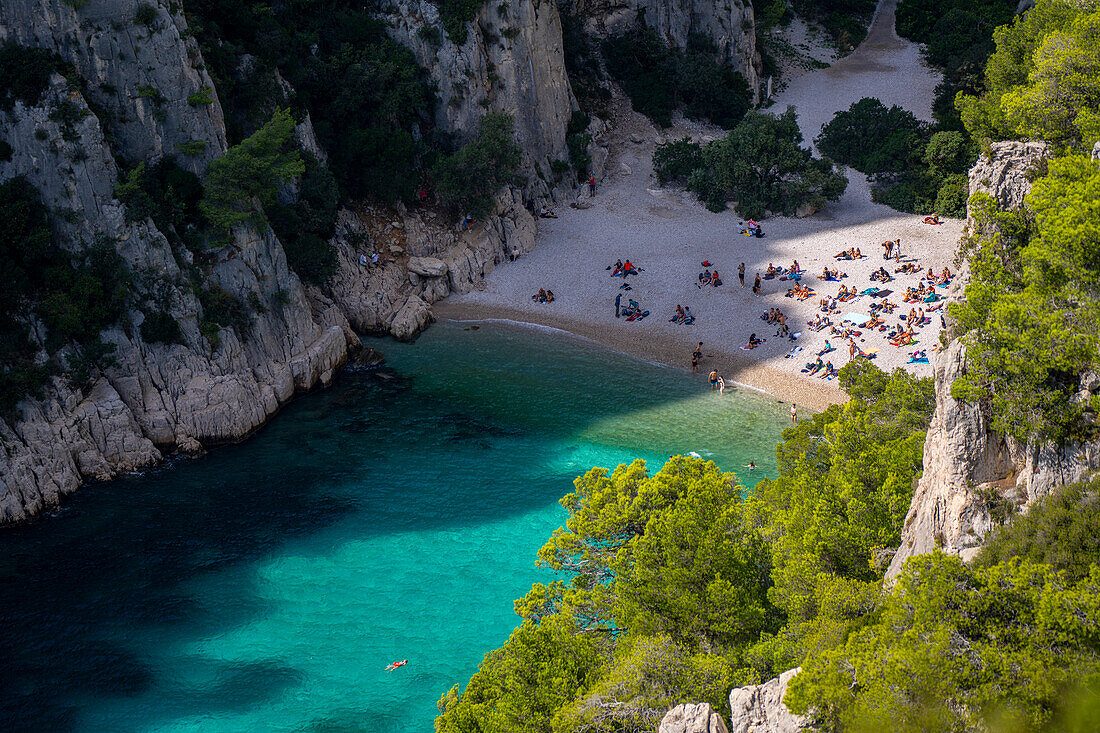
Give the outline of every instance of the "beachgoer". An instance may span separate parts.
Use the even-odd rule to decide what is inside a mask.
[[[359,254],[359,265],[369,267],[369,262],[367,256],[364,254]]]
[[[520,254],[518,247],[514,245],[511,252],[511,261],[514,262],[516,261]]]
[[[756,470],[756,466],[754,461],[752,460],[751,459],[749,464],[745,464],[742,466],[750,470]]]
[[[386,667],[386,671],[389,672],[401,667],[407,665],[408,661],[407,659],[403,659],[405,660],[397,661],[392,663]]]
[[[792,423],[797,423],[797,408],[796,404],[792,403],[791,410],[790,409]]]
[[[745,284],[744,273],[745,275],[745,264],[743,261],[738,268],[738,275],[740,282],[741,287],[743,288]]]
[[[554,294],[553,294],[552,290],[548,289],[546,291],[546,302],[553,302],[555,298]]]
[[[377,252],[373,252],[370,258],[370,263],[372,266],[379,264],[379,255]]]
[[[711,390],[714,390],[718,385],[719,375],[716,369],[709,374],[709,382]]]
[[[469,229],[471,224],[473,220],[471,215],[468,212],[463,218],[461,223],[461,227],[464,231]]]
[[[718,381],[720,395],[724,393],[725,385],[725,381],[719,374]]]
[[[702,354],[701,347],[702,349],[703,342],[699,342],[696,349],[692,352],[692,374],[697,373],[699,361],[701,360]]]
[[[754,284],[752,290],[755,296],[759,296],[761,289],[761,278],[759,272],[756,275]]]
[[[617,294],[615,300],[615,317],[618,318],[620,317],[620,312],[621,294]]]
[[[592,197],[595,195],[596,187],[596,183],[594,175],[590,175],[588,182],[590,197]]]
[[[715,270],[712,274],[711,281],[711,285],[715,287],[722,285],[722,281],[719,276],[718,272]]]

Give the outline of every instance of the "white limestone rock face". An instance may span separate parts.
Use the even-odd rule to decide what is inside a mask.
[[[206,71],[196,39],[189,35],[181,4],[158,0],[98,0],[86,3],[68,3],[63,0],[4,0],[0,5],[0,42],[14,41],[22,45],[40,47],[56,53],[76,68],[93,103],[113,113],[112,127],[120,149],[114,152],[134,161],[157,159],[165,155],[176,155],[181,165],[199,173],[209,161],[225,152],[226,144],[225,126],[212,79]],[[156,8],[157,16],[148,26],[135,22],[138,7],[146,3]],[[205,149],[190,157],[181,155],[177,145],[194,141],[205,145]]]
[[[419,209],[400,212],[399,226],[369,227],[362,218],[347,209],[340,212],[335,240],[340,266],[325,291],[358,332],[390,334],[400,339],[412,338],[431,322],[429,306],[452,292],[468,293],[499,264],[510,260],[513,249],[524,255],[534,247],[536,228],[535,218],[523,205],[519,190],[504,190],[498,196],[494,213],[464,231],[435,212]],[[368,268],[359,264],[359,256],[380,253],[380,264]]]
[[[886,578],[895,578],[908,558],[938,549],[970,560],[977,552],[986,534],[997,525],[993,509],[1004,501],[1019,511],[1061,486],[1078,481],[1100,468],[1100,442],[1076,443],[1058,447],[1050,445],[1022,445],[991,430],[988,404],[957,402],[951,395],[952,384],[966,372],[966,347],[955,339],[932,359],[937,401],[924,446],[923,468],[902,531],[901,544],[890,564]],[[992,159],[983,155],[969,173],[970,193],[987,193],[1006,209],[1022,206],[1036,172],[1050,153],[1044,143],[994,143]],[[1078,398],[1086,399],[1100,388],[1100,381],[1088,373],[1082,377]],[[962,298],[968,273],[962,268],[948,296],[949,303]]]
[[[733,689],[730,694],[731,722],[730,733],[794,733],[809,729],[809,719],[792,714],[782,702],[790,681],[801,669],[795,668],[784,672],[778,677],[759,685],[754,685]]]
[[[390,36],[410,49],[437,87],[439,99],[435,122],[443,131],[455,134],[460,142],[474,136],[486,112],[504,112],[514,116],[516,140],[523,153],[522,167],[528,178],[527,195],[548,194],[553,177],[551,162],[568,159],[565,131],[576,104],[565,69],[560,16],[553,0],[515,0],[484,3],[474,20],[467,23],[467,38],[461,46],[444,34],[437,6],[426,0],[383,0],[379,16],[387,23]],[[438,43],[420,32],[426,28],[438,31]]]
[[[719,714],[713,710],[709,703],[683,704],[675,706],[666,713],[659,726],[658,733],[729,733],[727,727]]]
[[[572,13],[583,20],[588,34],[601,37],[623,34],[632,28],[641,13],[645,23],[668,41],[684,49],[691,33],[699,33],[713,41],[718,50],[718,60],[727,64],[742,74],[753,91],[754,103],[759,103],[763,69],[763,65],[756,47],[756,34],[753,4],[744,0],[573,0]]]
[[[58,74],[34,108],[17,101],[11,114],[0,113],[0,138],[12,146],[11,160],[0,163],[0,182],[24,175],[55,214],[51,221],[60,245],[77,255],[98,241],[110,241],[133,275],[133,309],[99,337],[115,347],[114,364],[95,373],[90,385],[77,385],[56,377],[42,400],[21,402],[16,417],[0,421],[0,524],[18,521],[55,504],[87,478],[102,479],[151,464],[168,451],[198,452],[203,445],[239,439],[258,427],[296,393],[327,382],[346,358],[352,331],[332,308],[318,319],[296,275],[288,269],[282,247],[272,232],[242,226],[203,274],[205,286],[217,285],[250,305],[251,315],[244,332],[222,328],[215,345],[198,331],[204,313],[184,274],[192,256],[185,250],[176,251],[151,220],[127,221],[125,206],[113,196],[119,173],[115,155],[148,161],[177,151],[176,145],[197,139],[207,142],[203,154],[179,160],[196,172],[225,149],[224,127],[217,103],[193,105],[186,99],[209,84],[196,45],[181,35],[183,19],[154,2],[158,12],[151,26],[133,24],[138,2],[106,0],[75,9],[60,0],[4,0],[0,5],[0,39],[57,51],[89,81],[89,93],[105,95],[94,108]],[[183,344],[143,343],[140,330],[144,314],[154,307],[165,308],[180,324]],[[82,115],[67,131],[49,113],[62,102],[72,102]],[[116,117],[108,137],[94,109],[109,108]],[[134,90],[153,85],[165,99],[155,102]]]

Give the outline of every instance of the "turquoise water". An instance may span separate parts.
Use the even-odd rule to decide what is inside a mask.
[[[344,373],[333,388],[296,401],[253,440],[135,477],[83,488],[56,515],[0,534],[0,729],[39,731],[431,731],[437,698],[457,682],[465,684],[486,651],[502,644],[517,623],[511,604],[536,580],[551,577],[535,565],[535,552],[565,516],[557,501],[586,469],[645,457],[655,470],[670,454],[695,451],[730,471],[754,459],[760,467],[747,481],[771,474],[784,412],[772,399],[744,392],[710,393],[701,378],[618,355],[569,337],[495,324],[470,325],[439,323],[413,345],[378,342],[391,368],[383,373]],[[386,674],[387,663],[405,657],[409,665]]]

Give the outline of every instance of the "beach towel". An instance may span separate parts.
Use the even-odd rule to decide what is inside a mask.
[[[876,287],[871,287],[866,289],[859,294],[864,295],[869,295],[873,297],[877,295],[880,290]]]
[[[933,293],[924,298],[923,302],[927,303],[931,303],[935,302],[939,300],[941,296],[935,293]]]
[[[925,364],[930,363],[928,357],[912,358],[912,357],[906,362],[909,364],[917,363],[921,363]]]
[[[850,322],[857,326],[861,326],[870,320],[870,316],[852,312],[850,312],[844,316],[841,320]]]

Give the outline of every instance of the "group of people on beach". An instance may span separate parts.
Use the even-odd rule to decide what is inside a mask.
[[[538,292],[531,296],[531,300],[538,303],[552,303],[556,299],[552,291],[553,290],[540,288]]]

